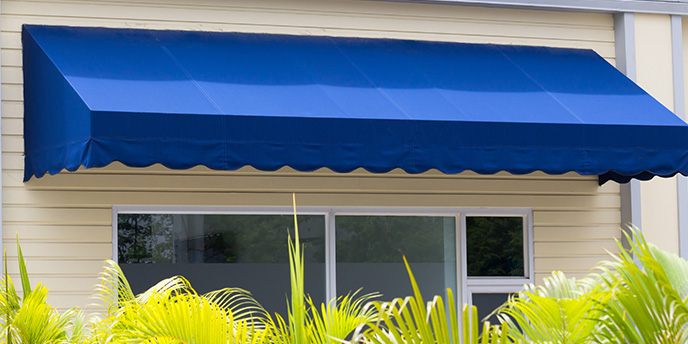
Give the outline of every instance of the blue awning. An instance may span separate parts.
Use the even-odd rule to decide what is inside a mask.
[[[541,171],[550,174],[573,172],[619,181],[688,173],[688,125],[663,106],[591,50],[377,39],[41,26],[23,27],[25,115],[25,179],[86,167],[102,167],[116,161],[136,168],[158,163],[176,170],[201,165],[220,170],[233,170],[248,165],[267,172],[288,166],[302,172],[325,168],[346,173],[361,167],[377,174],[399,168],[411,174],[436,169],[449,174],[471,170],[485,175],[503,171],[519,174]]]

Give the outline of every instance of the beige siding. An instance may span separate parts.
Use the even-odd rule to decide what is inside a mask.
[[[664,15],[637,14],[635,19],[636,43],[637,77],[638,84],[670,110],[674,107],[671,29],[671,16]],[[641,182],[641,195],[642,222],[640,226],[648,240],[654,243],[663,249],[678,254],[678,244],[679,240],[678,226],[677,183],[676,178],[654,178],[653,180]]]
[[[271,173],[258,172],[249,168],[234,172],[219,172],[200,167],[187,171],[171,171],[158,166],[142,169],[130,169],[117,164],[106,168],[61,174],[23,183],[22,87],[20,31],[22,24],[41,24],[277,33],[402,38],[464,42],[537,45],[594,49],[613,64],[614,53],[612,16],[603,14],[492,9],[473,7],[348,0],[272,1],[171,0],[159,1],[116,0],[110,1],[3,1],[0,28],[2,72],[3,224],[5,246],[8,250],[10,273],[17,273],[14,235],[18,232],[29,260],[29,269],[35,279],[43,281],[53,290],[53,302],[60,307],[85,304],[104,260],[112,256],[112,205],[192,205],[196,206],[269,205],[291,205],[291,192],[297,192],[300,206],[492,207],[532,208],[534,214],[535,270],[538,280],[554,269],[581,276],[606,256],[605,250],[615,251],[613,239],[620,236],[619,188],[611,183],[599,188],[596,178],[575,175],[549,176],[540,173],[524,176],[507,175],[481,176],[468,172],[454,177],[432,172],[416,176],[395,172],[384,175],[375,175],[362,171],[341,175],[325,171],[298,173],[287,169]]]

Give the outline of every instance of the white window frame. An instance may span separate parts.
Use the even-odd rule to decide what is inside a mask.
[[[456,273],[457,279],[456,284],[459,291],[455,293],[459,304],[472,304],[472,293],[509,292],[517,292],[525,285],[534,282],[534,271],[532,210],[527,208],[472,208],[436,207],[430,208],[416,207],[297,207],[297,215],[321,215],[325,217],[326,267],[326,300],[332,300],[336,295],[336,243],[334,235],[336,229],[335,216],[351,215],[370,216],[442,216],[455,218],[456,258],[457,256]],[[524,277],[467,277],[466,216],[487,216],[522,217],[524,222]],[[118,238],[117,227],[119,214],[190,214],[199,215],[204,214],[243,215],[293,215],[293,207],[247,206],[154,206],[132,205],[114,205],[112,209],[112,259],[117,262],[118,258]]]
[[[463,298],[464,302],[472,306],[473,302],[472,294],[476,293],[514,293],[519,291],[527,284],[533,283],[534,279],[534,258],[533,254],[534,248],[532,216],[532,209],[509,209],[505,212],[503,209],[483,208],[485,209],[470,209],[461,214],[461,242],[463,253],[461,260],[463,274],[460,279],[462,283]],[[516,217],[521,216],[523,220],[524,277],[467,277],[467,257],[466,218],[471,216],[482,217]]]

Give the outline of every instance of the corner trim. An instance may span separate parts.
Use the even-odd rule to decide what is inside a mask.
[[[3,241],[4,234],[3,231],[3,202],[1,189],[3,184],[3,179],[2,174],[3,176],[2,155],[2,140],[1,142],[2,134],[2,126],[0,123],[0,252],[4,253]],[[0,272],[5,273],[4,268],[5,264],[4,259],[4,254],[0,258]],[[2,118],[2,112],[0,108],[0,118]],[[1,92],[0,90],[0,99],[2,99]],[[0,45],[1,47],[1,40]]]
[[[615,53],[616,68],[626,75],[627,77],[635,82],[637,81],[637,77],[635,35],[635,20],[633,13],[619,13],[614,16]]]
[[[615,59],[617,68],[633,81],[637,80],[636,67],[635,25],[633,13],[620,13],[614,15],[615,43]],[[640,227],[642,223],[641,210],[641,189],[639,180],[633,179],[628,183],[620,185],[621,221],[622,230],[627,229],[627,226],[633,226]],[[625,247],[631,247],[624,236],[622,236],[622,242]]]
[[[682,17],[675,15],[671,17],[672,60],[673,70],[673,81],[674,113],[685,121],[686,117],[685,83],[684,78],[683,49],[682,22]],[[688,180],[685,176],[677,175],[677,196],[678,218],[678,243],[679,255],[684,258],[688,257]]]

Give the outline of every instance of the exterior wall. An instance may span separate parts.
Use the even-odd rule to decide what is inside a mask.
[[[635,14],[637,73],[637,83],[669,109],[673,110],[674,101],[673,94],[673,74],[671,28],[671,17],[667,15],[643,14]],[[662,248],[678,254],[678,224],[677,185],[676,178],[654,178],[653,180],[641,182],[641,195],[642,223],[641,227],[647,239]]]
[[[299,173],[288,170],[266,173],[247,168],[234,172],[219,172],[200,167],[185,171],[173,171],[157,166],[141,169],[131,169],[115,164],[106,168],[59,174],[23,183],[22,86],[20,30],[22,24],[40,24],[276,33],[399,38],[464,42],[535,45],[594,49],[613,64],[614,58],[613,17],[606,14],[534,11],[389,2],[363,2],[343,0],[280,1],[163,0],[137,1],[50,1],[2,0],[1,5],[3,196],[3,242],[8,251],[10,273],[16,274],[15,232],[19,234],[33,280],[45,282],[51,290],[53,303],[60,308],[86,304],[104,259],[112,258],[112,205],[227,205],[283,206],[291,204],[291,193],[296,192],[301,206],[510,207],[533,208],[535,271],[537,281],[555,269],[582,276],[598,261],[607,257],[605,250],[616,251],[614,239],[620,236],[619,186],[613,183],[598,187],[597,178],[575,175],[549,176],[539,173],[523,176],[508,175],[482,176],[471,173],[449,176],[434,172],[413,176],[400,172],[376,176],[363,171],[340,175],[326,171]]]

